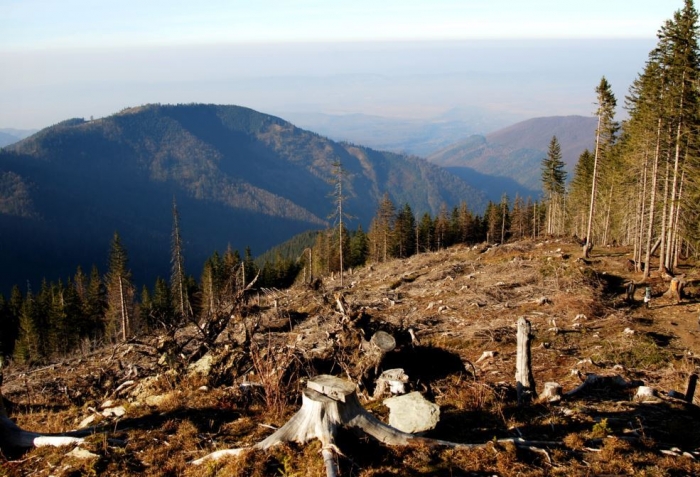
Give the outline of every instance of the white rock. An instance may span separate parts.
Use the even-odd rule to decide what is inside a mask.
[[[118,407],[113,407],[107,408],[102,411],[102,415],[105,417],[121,417],[125,415],[126,413],[126,409],[122,406],[116,406]]]
[[[66,454],[69,457],[80,459],[86,459],[99,458],[100,456],[89,451],[81,448],[77,447],[70,452]]]
[[[78,428],[81,429],[89,426],[94,423],[95,419],[96,421],[96,416],[93,414],[84,419],[78,424]]]
[[[404,432],[411,433],[416,433],[434,429],[439,421],[440,407],[426,400],[419,392],[412,392],[405,395],[389,398],[383,401],[386,406],[390,408],[389,425]]]

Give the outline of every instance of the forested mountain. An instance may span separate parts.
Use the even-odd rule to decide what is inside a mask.
[[[444,167],[468,180],[474,172],[512,179],[528,189],[539,190],[541,186],[540,164],[547,153],[547,148],[553,136],[557,137],[561,146],[563,159],[567,166],[567,171],[571,172],[581,153],[586,149],[592,150],[594,146],[596,123],[596,117],[570,116],[556,116],[530,119],[486,135],[474,135],[428,157],[429,161]],[[522,192],[515,187],[508,193]]]
[[[12,284],[37,284],[43,276],[51,279],[72,274],[79,263],[87,270],[93,264],[103,267],[112,235],[118,231],[129,254],[135,280],[152,280],[156,275],[168,276],[173,199],[177,202],[188,270],[197,275],[205,259],[215,250],[250,247],[257,254],[303,230],[323,228],[333,208],[332,191],[333,163],[340,161],[346,173],[345,184],[346,210],[366,227],[385,191],[396,204],[409,203],[415,212],[436,214],[444,202],[450,206],[466,201],[473,210],[483,211],[485,204],[483,196],[449,173],[421,159],[336,142],[298,128],[281,119],[241,107],[208,105],[150,105],[128,109],[109,117],[92,121],[74,119],[59,123],[0,151],[0,290],[7,291]]]

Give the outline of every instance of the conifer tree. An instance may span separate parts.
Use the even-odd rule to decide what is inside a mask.
[[[108,272],[105,278],[107,298],[107,309],[105,317],[105,330],[107,338],[113,341],[120,339],[125,340],[132,334],[133,319],[133,307],[134,303],[133,294],[133,288],[131,280],[131,272],[128,267],[128,258],[127,253],[121,242],[119,234],[115,232],[110,247]]]
[[[595,207],[598,189],[598,176],[600,164],[607,158],[614,143],[616,131],[618,127],[614,119],[616,100],[610,85],[603,75],[599,84],[596,88],[597,100],[598,108],[596,112],[598,119],[598,124],[596,130],[596,139],[594,155],[591,192],[590,197],[588,222],[586,232],[586,240],[583,251],[584,258],[587,258],[593,245],[593,226]]]
[[[187,291],[185,270],[182,240],[180,232],[179,217],[179,213],[174,199],[172,208],[173,222],[171,256],[171,279],[170,281],[171,293],[178,316],[178,321],[187,321],[191,315],[191,306]]]
[[[407,202],[398,213],[395,220],[393,233],[394,243],[394,249],[393,256],[400,258],[405,258],[415,253],[415,230],[416,226],[413,211]]]
[[[542,162],[542,188],[545,194],[547,202],[547,235],[557,235],[562,233],[561,229],[563,210],[563,205],[562,201],[565,189],[566,173],[565,169],[565,164],[562,158],[561,148],[556,136],[553,136],[548,147],[548,153]]]
[[[370,226],[370,231],[369,236],[371,244],[371,248],[375,251],[374,261],[386,261],[390,256],[395,216],[395,206],[386,192],[380,202],[377,213]]]

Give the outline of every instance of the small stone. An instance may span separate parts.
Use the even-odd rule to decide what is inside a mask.
[[[69,457],[80,459],[88,459],[99,458],[100,456],[80,447],[77,447],[65,455]]]

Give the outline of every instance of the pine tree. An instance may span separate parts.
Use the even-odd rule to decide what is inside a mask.
[[[378,261],[387,261],[390,257],[391,247],[393,238],[392,235],[394,227],[395,213],[395,206],[386,192],[379,204],[377,213],[370,225],[370,231],[369,235],[370,241],[370,247],[374,252],[373,260]]]
[[[364,265],[367,261],[369,256],[369,239],[367,235],[363,230],[361,225],[358,225],[358,229],[353,233],[350,239],[350,246],[349,267],[356,267]]]
[[[598,108],[596,112],[598,119],[598,125],[596,131],[596,142],[595,146],[591,189],[588,222],[586,233],[586,241],[584,247],[584,257],[588,257],[593,244],[593,226],[595,207],[597,198],[598,184],[599,177],[598,176],[600,164],[607,158],[614,143],[615,138],[615,134],[618,128],[617,124],[614,120],[616,101],[610,85],[604,76],[596,88]]]
[[[416,236],[415,231],[416,227],[414,215],[409,204],[406,203],[398,213],[395,220],[392,234],[394,241],[393,251],[392,255],[399,258],[405,258],[415,253],[415,240]]]
[[[178,316],[176,322],[188,321],[192,312],[189,298],[186,287],[186,277],[184,265],[183,245],[180,232],[179,215],[175,200],[173,200],[172,214],[173,216],[173,223],[171,253],[171,281],[170,279],[171,294],[174,301],[174,306]]]
[[[119,339],[125,340],[132,334],[134,301],[133,296],[133,287],[131,281],[131,273],[128,267],[128,258],[127,253],[121,242],[119,234],[115,231],[110,248],[108,273],[105,278],[107,297],[107,309],[105,317],[105,332],[108,339],[115,341]]]
[[[562,202],[564,194],[566,177],[565,164],[562,158],[561,148],[555,135],[550,142],[547,155],[542,162],[542,188],[547,199],[547,235],[557,235],[562,233],[561,229],[563,210],[563,204]]]
[[[425,212],[423,215],[417,227],[416,236],[416,248],[418,253],[427,252],[434,250],[434,245],[433,241],[434,235],[434,223],[429,213]]]

